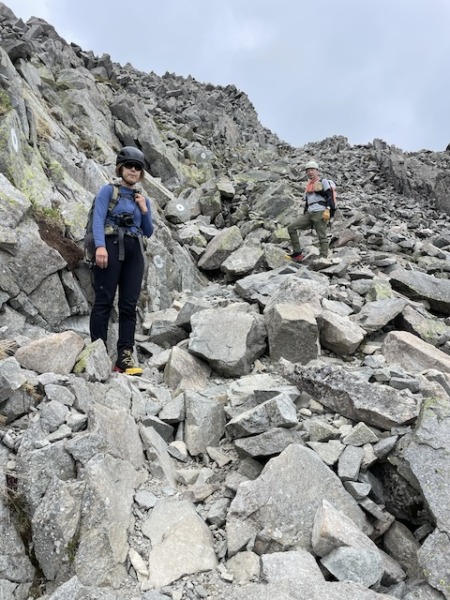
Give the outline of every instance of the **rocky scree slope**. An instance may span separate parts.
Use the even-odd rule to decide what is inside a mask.
[[[216,87],[168,74],[144,73],[66,43],[48,23],[34,17],[24,24],[4,5],[0,5],[0,338],[0,432],[0,592],[5,597],[134,599],[195,598],[368,598],[438,599],[450,596],[448,507],[449,455],[449,254],[448,153],[405,153],[380,141],[353,147],[341,136],[293,149],[262,127],[248,98],[233,86]],[[112,176],[115,152],[125,143],[142,147],[149,169],[143,186],[152,200],[156,231],[146,247],[147,269],[139,312],[138,352],[146,371],[140,380],[110,374],[117,323],[112,319],[110,348],[89,342],[90,272],[80,259],[83,229],[93,193]],[[289,247],[286,226],[298,210],[304,182],[303,164],[313,157],[339,186],[339,211],[330,230],[333,256],[319,260],[314,235],[303,236],[311,258],[299,269],[284,260]]]

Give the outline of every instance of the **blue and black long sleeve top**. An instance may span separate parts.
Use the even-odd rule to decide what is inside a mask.
[[[118,200],[112,211],[108,215],[108,211],[113,189],[113,184],[105,184],[99,191],[96,197],[95,201],[93,217],[93,235],[96,248],[105,246],[105,226],[109,225],[118,226],[118,216],[125,213],[133,216],[133,225],[127,228],[130,234],[141,234],[148,238],[152,235],[154,228],[151,213],[151,207],[149,199],[146,196],[147,213],[143,215],[134,199],[134,190],[124,186],[120,186]]]

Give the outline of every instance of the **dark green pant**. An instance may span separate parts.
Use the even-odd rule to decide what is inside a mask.
[[[323,221],[322,217],[323,211],[317,211],[315,212],[308,212],[294,220],[287,228],[292,244],[292,252],[297,253],[301,252],[301,247],[298,234],[298,230],[304,230],[312,227],[316,231],[319,240],[320,254],[323,256],[328,255],[329,247],[327,236],[327,222]]]

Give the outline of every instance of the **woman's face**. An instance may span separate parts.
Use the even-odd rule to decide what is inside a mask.
[[[143,169],[139,163],[132,161],[126,161],[122,166],[122,171],[121,176],[124,181],[129,185],[133,185],[138,182],[141,178]]]

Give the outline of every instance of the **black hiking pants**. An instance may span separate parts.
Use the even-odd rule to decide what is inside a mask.
[[[136,316],[136,309],[141,290],[144,271],[144,259],[138,238],[125,235],[123,240],[124,244],[125,256],[123,261],[119,261],[119,244],[117,235],[106,236],[106,248],[108,252],[108,265],[106,269],[93,266],[95,299],[90,318],[90,333],[92,341],[102,339],[106,346],[109,320],[117,289],[118,289],[118,320],[119,326],[117,348],[118,352],[124,349],[133,349],[135,340]]]

